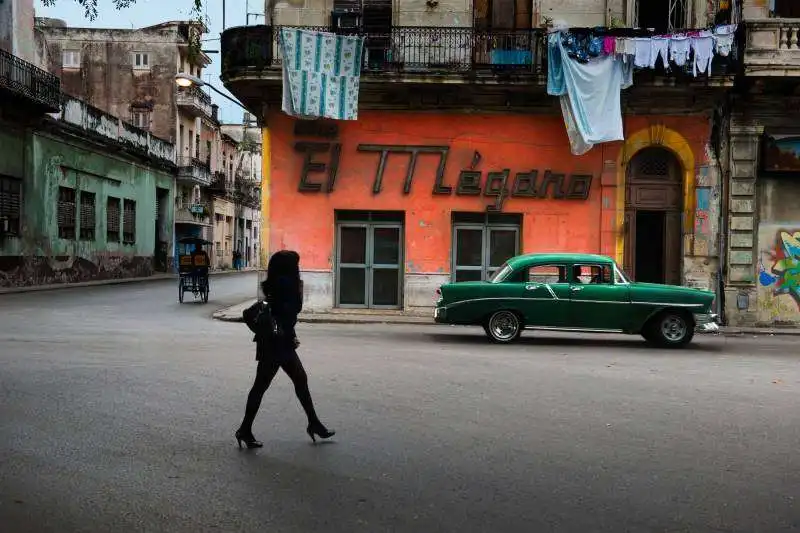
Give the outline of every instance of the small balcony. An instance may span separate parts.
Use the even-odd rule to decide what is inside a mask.
[[[774,19],[748,20],[747,25],[747,43],[744,62],[746,75],[756,77],[800,77],[800,19],[772,18]]]
[[[178,162],[178,169],[177,180],[180,182],[207,187],[212,183],[212,175],[209,167],[206,163],[195,158],[187,157],[181,157]]]
[[[218,196],[224,196],[229,193],[230,187],[227,176],[224,172],[217,171],[213,173],[211,183],[208,189],[210,194]]]
[[[3,50],[0,50],[0,92],[4,100],[14,100],[27,105],[42,113],[56,113],[60,111],[61,105],[61,87],[59,78]]]
[[[187,88],[179,87],[177,91],[177,106],[193,117],[211,117],[212,113],[212,101],[210,96],[199,88],[200,87],[192,86]]]
[[[526,30],[482,30],[470,27],[396,27],[384,33],[370,33],[357,29],[347,32],[364,36],[364,54],[362,62],[360,105],[366,108],[409,108],[432,107],[437,109],[473,107],[505,109],[541,106],[545,99],[547,72],[547,30],[541,28]],[[254,113],[261,113],[264,104],[280,106],[282,67],[278,43],[281,27],[262,26],[229,28],[222,34],[221,47],[222,62],[221,77],[226,86]],[[728,58],[716,58],[712,67],[712,80],[697,78],[680,69],[640,70],[641,85],[672,87],[688,85],[731,86],[738,67],[735,53]],[[313,31],[334,31],[327,27],[304,27]],[[470,90],[456,89],[454,85],[468,86]]]
[[[546,30],[479,30],[469,27],[393,27],[388,33],[368,33],[353,31],[365,37],[365,54],[361,70],[364,75],[425,73],[423,74],[485,74],[514,72],[529,76],[546,72]],[[233,78],[252,74],[264,75],[266,71],[273,71],[280,77],[281,62],[278,43],[281,27],[251,26],[227,29],[222,35],[223,78]],[[313,31],[333,31],[327,27],[303,27]]]
[[[211,226],[209,206],[204,203],[185,205],[177,207],[175,211],[175,223],[177,224],[201,226],[206,227]]]

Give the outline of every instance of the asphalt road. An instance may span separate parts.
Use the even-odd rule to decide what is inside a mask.
[[[519,346],[501,347],[485,344],[480,331],[446,327],[302,325],[302,353],[321,418],[339,432],[332,443],[312,445],[289,380],[281,374],[267,394],[254,430],[266,445],[259,451],[239,451],[233,438],[254,369],[253,347],[244,326],[209,319],[215,309],[254,296],[256,280],[254,274],[214,278],[210,304],[177,304],[173,281],[0,296],[0,531],[5,533],[263,531],[292,532],[761,532],[800,531],[800,339],[788,337],[699,337],[692,350],[673,352],[646,348],[638,337],[527,335]]]

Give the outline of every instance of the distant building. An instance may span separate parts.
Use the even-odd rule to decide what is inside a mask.
[[[258,267],[260,251],[259,240],[261,221],[260,205],[261,167],[261,135],[259,129],[248,124],[246,116],[244,125],[229,124],[221,126],[220,159],[220,170],[215,174],[211,189],[213,200],[214,224],[213,229],[215,256],[212,260],[217,268],[236,267],[238,257],[241,268]]]

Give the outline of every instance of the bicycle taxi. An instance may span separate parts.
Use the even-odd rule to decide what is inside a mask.
[[[207,303],[210,291],[209,276],[209,270],[210,264],[209,255],[205,248],[209,247],[212,243],[201,238],[189,237],[178,240],[186,252],[190,249],[189,253],[182,253],[179,257],[179,284],[178,288],[179,302],[183,304],[185,292],[191,292],[195,299],[200,298],[203,303]]]

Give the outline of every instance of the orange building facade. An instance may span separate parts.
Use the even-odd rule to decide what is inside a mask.
[[[628,117],[625,123],[626,141],[596,146],[584,156],[572,156],[561,116],[532,115],[480,115],[375,111],[362,111],[357,122],[300,122],[281,113],[270,114],[264,140],[269,149],[264,182],[268,220],[266,237],[270,252],[292,248],[301,254],[307,308],[318,311],[352,308],[419,310],[434,306],[436,287],[451,280],[486,280],[509,257],[521,253],[554,252],[598,253],[614,257],[639,280],[713,286],[715,239],[714,207],[706,203],[707,147],[710,132],[708,117]],[[698,198],[704,210],[698,219]]]

